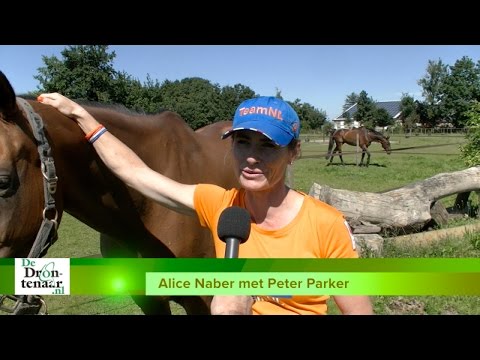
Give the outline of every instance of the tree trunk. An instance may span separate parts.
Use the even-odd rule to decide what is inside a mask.
[[[397,189],[382,193],[375,193],[359,192],[332,188],[314,183],[308,194],[327,203],[342,211],[352,227],[361,226],[377,226],[387,233],[404,234],[420,231],[432,219],[430,211],[432,203],[447,196],[454,194],[480,190],[480,165],[460,171],[448,173],[441,173],[425,180],[416,182]]]

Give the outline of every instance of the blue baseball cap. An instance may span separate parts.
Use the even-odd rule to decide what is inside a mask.
[[[278,98],[265,96],[246,100],[239,105],[234,116],[232,129],[226,132],[222,136],[222,140],[228,137],[238,130],[250,130],[259,132],[280,146],[286,146],[294,139],[298,139],[300,132],[300,123],[298,115],[292,107],[284,101]]]

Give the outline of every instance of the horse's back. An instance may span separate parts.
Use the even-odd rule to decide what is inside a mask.
[[[208,137],[218,137],[220,140],[222,135],[232,127],[232,121],[220,121],[210,124],[198,129],[195,131],[197,134],[201,134]]]
[[[357,143],[361,146],[367,143],[366,138],[366,134],[365,129],[361,127],[362,128],[342,129],[336,135],[336,137],[337,141],[351,145],[355,146],[358,144]]]
[[[341,144],[345,142],[345,137],[348,131],[349,130],[343,129],[337,129],[332,133],[331,138],[333,140],[338,144]]]

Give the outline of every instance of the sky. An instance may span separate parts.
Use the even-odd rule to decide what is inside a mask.
[[[327,113],[327,119],[331,120],[341,114],[346,97],[353,92],[358,94],[363,90],[376,101],[400,100],[403,93],[407,93],[417,100],[423,100],[422,89],[416,82],[425,76],[429,59],[437,62],[440,58],[445,64],[452,65],[465,55],[475,62],[480,61],[480,45],[116,45],[108,47],[108,52],[114,51],[116,55],[112,66],[118,71],[124,71],[142,82],[149,76],[158,82],[181,80],[188,77],[199,77],[221,86],[241,84],[249,87],[261,96],[275,95],[279,90],[284,100],[293,101],[297,99]],[[61,52],[67,45],[0,45],[0,70],[6,75],[18,95],[35,90],[39,84],[33,77],[44,64],[42,56],[54,56],[63,61]]]

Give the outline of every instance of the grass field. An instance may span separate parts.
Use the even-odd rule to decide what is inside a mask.
[[[439,173],[461,170],[466,167],[459,158],[459,145],[465,141],[463,137],[446,135],[440,136],[418,136],[408,137],[398,135],[391,137],[392,155],[387,155],[378,143],[374,143],[369,147],[372,153],[369,167],[356,167],[355,147],[344,145],[346,166],[340,166],[338,158],[335,158],[332,166],[326,166],[327,162],[324,157],[327,151],[327,144],[321,136],[310,136],[310,141],[302,143],[302,157],[296,161],[293,170],[293,186],[298,189],[307,193],[314,182],[335,188],[366,192],[379,192],[394,189],[416,181],[423,180]],[[381,314],[480,314],[480,297],[435,297],[373,297],[376,313]],[[141,314],[140,310],[129,297],[73,296],[66,297],[51,296],[45,297],[50,314]],[[73,257],[96,256],[99,252],[99,234],[65,213],[59,232],[59,239],[48,252],[47,257]],[[479,241],[475,234],[461,239],[448,239],[425,248],[411,247],[397,248],[394,243],[386,245],[383,257],[480,257]],[[454,195],[442,200],[446,206],[452,206],[454,199]],[[174,314],[182,314],[184,310],[172,303]],[[339,313],[332,305],[332,314]]]

